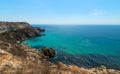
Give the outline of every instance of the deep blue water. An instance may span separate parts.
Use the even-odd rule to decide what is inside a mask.
[[[40,27],[45,28],[46,32],[44,33],[46,34],[45,36],[32,38],[25,41],[23,41],[23,43],[35,48],[39,49],[45,46],[54,48],[56,50],[57,54],[57,56],[53,59],[50,61],[54,62],[61,61],[67,64],[74,64],[79,66],[88,67],[95,67],[103,65],[107,66],[109,68],[115,68],[120,69],[120,26],[116,25],[71,25],[67,26],[63,25],[32,25],[35,27]]]

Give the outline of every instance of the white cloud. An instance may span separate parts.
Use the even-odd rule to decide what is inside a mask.
[[[106,13],[102,10],[93,10],[92,14],[91,12],[92,16],[101,16],[105,14]]]

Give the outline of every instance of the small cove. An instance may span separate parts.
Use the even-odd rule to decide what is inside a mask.
[[[56,57],[51,60],[53,62],[61,61],[67,64],[74,64],[79,66],[88,67],[95,67],[99,66],[104,65],[109,68],[115,68],[120,69],[120,33],[120,26],[106,25],[97,25],[99,26],[93,25],[71,25],[67,26],[63,25],[33,25],[33,27],[40,27],[45,28],[46,32],[44,33],[47,35],[40,37],[42,36],[38,37],[32,38],[22,42],[24,44],[26,44],[34,48],[40,49],[41,48],[45,46],[54,48],[55,49],[57,53]]]

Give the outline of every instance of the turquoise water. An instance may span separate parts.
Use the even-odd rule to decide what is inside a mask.
[[[119,69],[120,67],[120,31],[120,26],[115,25],[117,26],[109,25],[110,26],[104,25],[97,25],[99,26],[93,25],[72,25],[68,26],[62,25],[32,25],[35,27],[41,27],[46,29],[45,36],[32,38],[22,42],[24,43],[22,44],[26,44],[32,47],[39,49],[45,46],[54,48],[56,50],[57,54],[57,56],[53,59],[50,61],[54,62],[61,61],[67,64],[74,64],[79,66],[90,67],[94,67],[102,65],[104,65],[110,68],[115,68]]]

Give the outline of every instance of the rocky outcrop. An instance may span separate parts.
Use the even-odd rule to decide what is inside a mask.
[[[111,69],[107,69],[107,68],[103,66],[95,68],[87,69],[73,65],[68,65],[64,64],[61,62],[59,62],[55,64],[51,63],[48,59],[53,58],[56,54],[54,49],[46,47],[40,50],[35,49],[25,45],[20,44],[20,42],[26,39],[40,35],[43,35],[40,33],[44,31],[44,29],[36,28],[34,28],[28,25],[20,27],[14,25],[14,27],[13,29],[9,29],[6,26],[7,31],[1,33],[0,36],[0,74],[120,74],[120,72],[119,70]],[[13,25],[9,23],[9,26],[12,26],[13,26]],[[17,24],[15,23],[11,22],[14,24]],[[15,27],[19,27],[16,29]],[[3,29],[3,24],[2,26]],[[6,23],[2,23],[4,24]],[[8,22],[7,25],[8,26]]]
[[[41,49],[43,50],[42,51],[45,56],[49,58],[53,58],[56,54],[55,50],[51,48],[45,47]]]
[[[0,27],[2,28],[0,28],[2,31],[2,33],[0,35],[0,40],[5,41],[3,42],[16,43],[20,43],[20,42],[29,38],[37,36],[42,35],[42,31],[43,32],[46,30],[39,28],[35,28],[31,27],[28,23],[20,22],[22,23],[18,22],[14,22],[16,23],[10,22],[4,22],[3,24],[3,21],[1,25],[0,23]],[[4,31],[4,33],[2,29],[6,30]]]
[[[20,29],[23,29],[27,27],[31,27],[30,26],[28,23],[24,22],[0,22],[0,33],[2,33],[8,31],[12,31]]]

